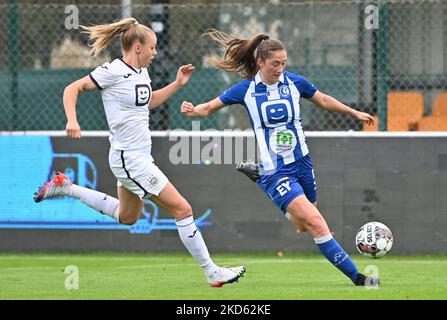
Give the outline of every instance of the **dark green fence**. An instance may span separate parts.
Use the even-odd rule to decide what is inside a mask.
[[[207,28],[216,28],[241,37],[249,37],[259,32],[264,32],[282,40],[288,49],[288,70],[302,74],[321,90],[358,109],[376,115],[379,123],[373,130],[447,130],[447,114],[442,112],[447,106],[442,95],[447,86],[447,2],[439,0],[415,1],[303,1],[299,2],[283,1],[268,2],[243,0],[240,4],[164,4],[132,5],[132,16],[156,30],[158,38],[158,57],[149,70],[155,91],[173,80],[178,66],[185,63],[193,63],[197,69],[189,84],[167,103],[151,112],[151,129],[158,130],[182,128],[191,130],[191,120],[183,118],[179,113],[179,105],[184,99],[197,103],[212,99],[239,80],[238,75],[222,73],[210,65],[209,57],[217,52],[215,45],[200,36]],[[118,40],[98,58],[89,57],[86,36],[77,29],[67,28],[67,19],[71,13],[66,4],[49,5],[25,4],[10,0],[0,6],[0,60],[0,130],[62,130],[66,126],[62,103],[62,91],[67,84],[87,74],[98,65],[120,56]],[[363,130],[362,125],[345,115],[326,112],[303,101],[302,115],[305,130]],[[82,130],[108,130],[99,92],[83,94],[78,102],[78,117]],[[112,22],[123,17],[120,1],[113,5],[77,4],[79,24],[86,25]],[[249,128],[249,123],[242,107],[235,106],[224,109],[214,116],[201,122],[201,129],[214,128],[218,129]],[[422,98],[416,101],[411,93],[417,93]]]

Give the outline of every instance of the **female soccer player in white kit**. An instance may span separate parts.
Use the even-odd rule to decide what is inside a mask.
[[[149,199],[170,213],[175,219],[180,238],[199,266],[203,268],[208,283],[214,287],[220,287],[225,284],[237,281],[245,272],[245,267],[225,268],[216,266],[210,256],[204,241],[194,222],[191,206],[180,194],[168,179],[154,163],[151,154],[151,137],[149,127],[149,110],[161,105],[179,89],[187,83],[195,68],[190,64],[180,67],[174,82],[159,90],[152,91],[150,78],[147,69],[156,55],[157,38],[153,30],[139,23],[132,17],[110,24],[83,27],[90,36],[92,51],[95,55],[107,47],[117,35],[121,38],[123,57],[98,67],[88,75],[72,83],[65,88],[63,99],[64,107],[67,118],[66,133],[70,138],[81,138],[81,132],[76,115],[76,103],[79,93],[96,89],[100,89],[110,132],[110,145],[109,162],[111,170],[117,179],[118,199],[97,191],[75,185],[64,174],[60,173],[38,190],[34,197],[36,203],[46,199],[68,196],[79,199],[85,204],[103,214],[108,215],[120,223],[130,225],[136,223],[144,204],[144,199]]]

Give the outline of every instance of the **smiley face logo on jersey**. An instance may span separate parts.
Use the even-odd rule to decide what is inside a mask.
[[[266,110],[267,116],[268,119],[270,123],[278,123],[286,121],[288,116],[286,107],[282,105],[271,105],[273,106],[268,106]]]
[[[135,104],[137,106],[143,106],[147,105],[150,99],[151,93],[151,91],[149,85],[145,84],[140,84],[142,85],[136,85],[135,88],[136,99]]]
[[[263,102],[261,105],[262,114],[265,126],[268,127],[277,127],[278,125],[282,125],[290,122],[292,117],[292,111],[291,106],[289,101],[284,99],[274,100]]]

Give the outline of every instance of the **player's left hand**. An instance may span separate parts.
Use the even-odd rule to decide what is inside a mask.
[[[181,86],[183,86],[188,82],[190,77],[195,69],[195,67],[191,64],[180,66],[177,73],[176,80]]]
[[[359,120],[363,122],[364,124],[369,125],[373,125],[374,123],[374,118],[370,114],[363,112],[357,111],[354,113],[354,117]]]
[[[194,110],[195,108],[193,104],[187,101],[183,101],[181,106],[181,110],[180,111],[182,115],[189,117],[194,116]]]

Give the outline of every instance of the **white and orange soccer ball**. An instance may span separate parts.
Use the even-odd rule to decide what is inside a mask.
[[[356,247],[361,254],[367,257],[372,258],[378,258],[383,256],[388,253],[391,249],[393,244],[393,236],[391,230],[385,225],[379,222],[368,222],[359,229],[356,236]]]

